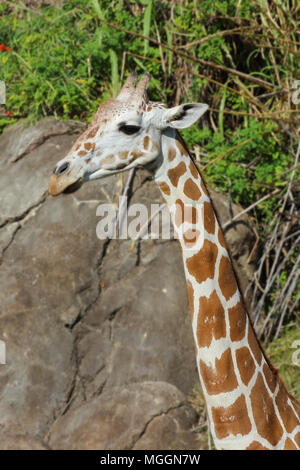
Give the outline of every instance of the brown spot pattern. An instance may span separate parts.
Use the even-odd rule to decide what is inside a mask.
[[[224,407],[212,408],[212,415],[215,427],[216,435],[220,440],[230,435],[247,435],[251,430],[251,423],[248,414],[248,412],[244,395],[241,395],[232,405],[228,407]]]
[[[237,364],[239,371],[241,379],[245,385],[249,385],[248,384],[252,377],[255,371],[255,364],[250,353],[249,349],[246,347],[242,347],[236,351],[236,356]]]
[[[300,432],[296,434],[294,438],[294,440],[299,447],[300,447]]]
[[[114,155],[112,154],[109,155],[103,159],[101,163],[104,165],[106,164],[110,164],[114,163],[115,159]]]
[[[184,205],[182,201],[178,199],[176,202],[175,221],[176,226],[178,227],[184,222],[190,223],[191,224],[196,225],[198,221],[198,216],[196,208],[190,205]]]
[[[87,136],[85,137],[90,138],[94,138],[97,133],[98,128],[95,126],[96,127],[92,127],[87,134]]]
[[[286,429],[290,434],[299,423],[299,419],[295,414],[288,402],[288,395],[287,391],[282,383],[280,383],[280,387],[275,399],[283,424]]]
[[[248,343],[255,358],[258,364],[260,364],[262,359],[262,352],[259,344],[254,332],[252,325],[249,325],[248,339]]]
[[[191,316],[193,320],[194,312],[194,290],[192,285],[190,281],[187,281],[187,288],[189,303],[191,315]]]
[[[170,188],[166,182],[163,182],[159,184],[161,190],[164,194],[169,195],[170,195]]]
[[[81,158],[82,157],[86,156],[88,152],[86,151],[82,150],[78,152],[78,154]]]
[[[119,158],[123,160],[127,158],[129,153],[128,151],[121,151],[121,153],[120,151],[118,155],[119,157]]]
[[[215,233],[215,216],[214,211],[211,204],[207,202],[204,202],[204,227],[207,232],[213,234]]]
[[[175,201],[177,202],[176,203],[175,218],[174,216],[176,226],[179,227],[183,222],[184,210],[184,206],[183,202],[179,199]]]
[[[253,414],[258,433],[274,446],[278,443],[282,436],[283,431],[276,414],[272,400],[264,384],[261,374],[259,373],[255,384],[252,389],[250,396]]]
[[[209,196],[206,186],[202,177],[201,178],[201,183],[200,181],[201,188],[203,192],[206,196]]]
[[[229,348],[221,355],[220,359],[215,359],[215,367],[211,367],[207,365],[204,361],[200,360],[200,366],[201,376],[205,385],[208,394],[213,395],[232,391],[236,388],[238,384],[234,368],[231,351]]]
[[[191,199],[195,201],[195,200],[199,200],[201,196],[201,192],[198,187],[196,183],[190,178],[185,182],[184,186],[183,191],[186,196]]]
[[[216,340],[226,336],[226,325],[225,321],[224,310],[217,294],[214,290],[209,298],[202,296],[199,300],[199,311],[197,323],[197,336],[199,347],[209,347],[214,336]]]
[[[258,441],[254,441],[245,449],[248,450],[269,450],[269,449],[265,447],[260,443]]]
[[[135,152],[134,150],[131,154],[132,158],[132,161],[137,159],[140,158],[140,157],[145,155],[145,153],[137,150]]]
[[[169,146],[168,155],[168,159],[169,161],[173,161],[176,156],[176,150],[175,148],[171,146],[170,148]]]
[[[239,341],[245,336],[246,320],[246,313],[242,301],[240,301],[233,307],[228,309],[229,322],[230,328],[230,337],[232,341]]]
[[[265,363],[263,367],[264,376],[271,392],[274,393],[276,386],[277,382],[275,374],[274,374],[267,363]]]
[[[198,283],[202,282],[209,278],[213,279],[214,275],[216,259],[217,259],[218,250],[215,244],[207,240],[204,240],[203,246],[200,251],[193,256],[187,259],[187,268],[190,274],[195,277]]]
[[[184,163],[185,162],[180,162],[175,168],[168,170],[168,176],[173,186],[177,187],[179,179],[186,171],[186,167]]]
[[[285,450],[297,450],[297,448],[293,442],[292,443],[291,439],[287,438],[285,442],[284,449]]]
[[[189,168],[191,172],[193,177],[196,179],[199,177],[199,174],[197,169],[193,161],[191,161],[189,165]]]
[[[84,148],[89,151],[93,151],[95,147],[95,143],[86,142],[84,145]]]
[[[222,293],[226,300],[228,300],[233,296],[237,289],[237,284],[231,263],[227,257],[223,256],[221,259],[219,269],[219,283]]]
[[[199,230],[189,229],[183,234],[183,239],[186,246],[190,248],[194,246],[196,244],[200,234]]]
[[[149,145],[150,141],[150,140],[149,136],[145,136],[143,142],[143,143],[145,150],[148,150]]]
[[[218,240],[219,242],[222,247],[227,249],[226,243],[222,229],[219,226],[218,233]]]

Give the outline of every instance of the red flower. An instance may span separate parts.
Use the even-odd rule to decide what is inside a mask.
[[[7,51],[11,51],[11,48],[10,48],[6,46],[2,43],[1,45],[0,43],[0,51],[2,51],[6,50]]]
[[[4,111],[4,115],[8,116],[12,116],[15,114],[11,111],[6,111],[5,113]]]

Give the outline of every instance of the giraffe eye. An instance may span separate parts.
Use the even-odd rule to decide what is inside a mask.
[[[120,131],[127,135],[132,135],[138,132],[141,128],[140,126],[130,125],[122,124],[119,128]]]

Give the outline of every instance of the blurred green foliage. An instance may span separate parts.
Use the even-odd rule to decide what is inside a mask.
[[[100,103],[111,95],[116,95],[121,83],[121,71],[125,76],[134,69],[140,72],[147,70],[153,76],[149,93],[152,100],[163,101],[171,105],[176,101],[206,101],[215,110],[199,124],[183,133],[191,149],[196,143],[207,157],[200,160],[200,164],[210,184],[225,192],[230,191],[232,198],[244,205],[249,205],[272,189],[285,184],[280,175],[293,164],[293,151],[287,134],[283,133],[274,120],[260,117],[281,108],[285,112],[276,96],[263,104],[264,110],[256,110],[255,96],[268,91],[251,82],[242,83],[238,77],[229,75],[221,70],[204,70],[202,65],[182,57],[181,53],[243,71],[251,76],[256,75],[274,85],[274,90],[284,86],[284,79],[300,72],[299,66],[292,53],[286,57],[282,43],[278,58],[285,54],[285,62],[280,64],[280,71],[272,58],[273,50],[281,36],[275,31],[272,44],[263,51],[257,48],[257,41],[266,40],[259,29],[255,38],[255,21],[257,29],[262,21],[255,2],[231,0],[174,2],[147,0],[134,1],[82,0],[71,0],[58,7],[43,4],[30,10],[21,2],[0,5],[1,41],[12,50],[0,52],[0,77],[7,85],[7,108],[16,118],[23,117],[30,120],[51,114],[63,119],[77,119],[90,121]],[[276,206],[276,198],[271,198],[256,209],[264,219],[268,219]],[[0,120],[0,129],[14,121],[12,117],[3,116]],[[167,45],[169,49],[161,47],[147,39],[148,36]],[[129,34],[119,28],[146,36],[145,38]],[[205,78],[212,78],[223,87],[214,84]],[[241,114],[226,114],[226,109]],[[183,86],[177,79],[188,83]]]
[[[279,338],[271,342],[266,348],[266,352],[273,366],[277,369],[280,376],[284,381],[287,388],[299,402],[300,400],[300,344],[299,331],[296,327],[295,323],[290,323],[284,327]]]

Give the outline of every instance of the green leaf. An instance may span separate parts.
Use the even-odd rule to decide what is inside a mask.
[[[168,27],[165,27],[166,34],[167,38],[167,45],[171,48],[173,47],[172,42],[172,35]],[[173,57],[173,52],[170,50],[168,50],[168,69],[169,73],[170,73],[172,65]]]
[[[110,56],[111,72],[112,92],[112,93],[115,98],[118,94],[120,89],[119,75],[118,68],[118,60],[116,52],[112,49],[110,49],[109,52]]]
[[[91,3],[96,13],[100,20],[105,20],[105,16],[101,8],[100,4],[100,0],[91,0]]]
[[[224,137],[224,111],[226,100],[226,95],[227,95],[226,91],[227,91],[225,87],[223,93],[222,98],[220,104],[220,110],[218,119],[219,123],[219,131],[222,137]]]
[[[149,0],[146,8],[144,13],[143,24],[143,35],[149,37],[150,35],[151,22],[152,8],[152,0]],[[144,41],[144,54],[146,57],[148,50],[149,46],[149,42],[146,38]]]

